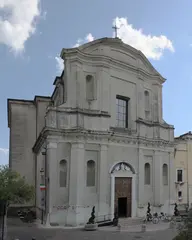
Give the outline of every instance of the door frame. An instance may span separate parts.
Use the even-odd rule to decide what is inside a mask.
[[[127,177],[132,178],[132,197],[131,216],[132,218],[136,217],[137,206],[136,195],[136,174],[134,173],[130,170],[116,170],[118,171],[113,171],[111,174],[111,221],[114,217],[115,203],[115,178],[118,177]]]

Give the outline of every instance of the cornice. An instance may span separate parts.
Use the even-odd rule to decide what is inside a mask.
[[[140,123],[146,125],[150,127],[154,127],[158,126],[156,127],[161,127],[165,129],[174,129],[174,126],[172,125],[166,124],[168,123],[163,123],[157,122],[149,121],[139,118],[135,121],[138,123]]]
[[[117,60],[111,57],[103,55],[94,55],[87,53],[83,53],[78,50],[77,50],[76,54],[70,56],[70,63],[78,61],[79,63],[90,64],[93,66],[103,66],[107,68],[112,68],[117,67],[115,68],[120,68],[121,70],[134,72],[136,74],[152,80],[156,80],[156,81],[160,82],[160,84],[164,83],[165,80],[162,80],[162,76],[161,78],[158,74],[150,74],[149,72],[145,71],[137,66],[132,65],[128,63],[122,62],[124,61]],[[91,59],[91,63],[90,61]]]
[[[44,128],[40,134],[33,148],[34,153],[38,153],[47,137],[56,136],[60,136],[65,140],[71,142],[86,142],[88,141],[100,144],[104,144],[107,145],[112,143],[121,144],[128,144],[136,146],[140,145],[140,146],[157,148],[160,147],[168,147],[172,148],[175,146],[174,142],[168,141],[161,139],[150,139],[145,137],[133,136],[125,135],[120,133],[114,132],[86,130],[80,128],[68,129],[63,130],[63,129]]]
[[[51,107],[53,106],[48,107],[47,111],[52,111],[60,113],[59,112],[70,114],[80,114],[89,116],[100,117],[106,117],[108,118],[112,116],[107,112],[105,111],[94,110],[78,108],[64,107],[61,105],[57,107]]]
[[[91,60],[97,65],[96,63],[97,61],[103,64],[108,64],[109,66],[107,67],[114,65],[118,66],[122,68],[129,69],[136,72],[141,74],[147,77],[157,78],[158,82],[163,83],[164,83],[166,79],[161,76],[159,72],[155,69],[148,59],[145,56],[142,52],[124,43],[119,39],[109,38],[101,38],[103,39],[98,39],[89,43],[82,45],[79,48],[62,49],[61,54],[61,58],[66,59],[70,59],[71,61],[75,60],[81,62],[82,60],[85,62]],[[151,73],[140,68],[140,66],[137,61],[137,66],[135,66],[129,63],[124,62],[120,60],[117,60],[109,56],[107,56],[101,53],[101,52],[97,54],[95,53],[88,53],[87,49],[101,46],[105,46],[106,45],[110,47],[115,50],[115,49],[123,53],[131,54],[137,59],[143,61],[144,65],[150,69],[148,70],[152,72]]]

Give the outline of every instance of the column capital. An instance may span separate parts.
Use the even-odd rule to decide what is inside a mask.
[[[47,145],[47,149],[56,149],[57,147],[57,143],[53,142],[49,142]]]
[[[84,149],[85,148],[85,144],[80,142],[72,142],[71,145],[72,150],[73,149],[78,149],[76,148],[80,149]]]
[[[100,145],[101,151],[107,151],[108,149],[108,145],[102,144]]]

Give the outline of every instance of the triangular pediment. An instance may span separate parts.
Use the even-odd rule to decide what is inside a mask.
[[[126,64],[133,67],[133,68],[138,69],[149,75],[157,77],[162,83],[166,80],[158,73],[158,72],[149,61],[142,52],[124,43],[123,42],[123,41],[118,38],[101,38],[88,43],[82,45],[77,48],[75,48],[71,49],[72,52],[80,52],[84,54],[96,56],[100,55],[103,56],[110,58],[112,60],[123,63],[121,64]],[[61,58],[64,53],[69,53],[70,49],[63,49],[61,54]]]

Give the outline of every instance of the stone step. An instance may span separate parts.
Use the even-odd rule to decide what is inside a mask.
[[[122,227],[126,227],[136,225],[140,225],[144,222],[142,221],[143,219],[141,218],[119,218],[119,225]]]

